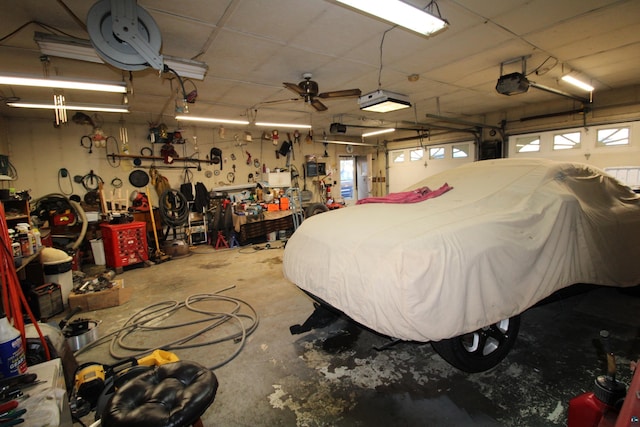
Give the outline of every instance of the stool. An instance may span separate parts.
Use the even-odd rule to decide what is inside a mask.
[[[213,402],[218,386],[218,381],[212,371],[194,362],[186,361],[179,361],[158,366],[152,370],[141,374],[135,377],[118,389],[108,401],[102,414],[101,427],[123,427],[146,426],[163,427],[202,426],[201,416]]]

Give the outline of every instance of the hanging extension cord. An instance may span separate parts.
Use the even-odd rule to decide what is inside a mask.
[[[201,347],[232,341],[239,345],[231,355],[222,361],[208,368],[214,370],[232,361],[242,350],[248,336],[255,331],[259,322],[259,318],[254,308],[247,302],[237,298],[219,295],[223,292],[236,287],[231,286],[210,294],[199,294],[188,296],[184,302],[170,301],[165,301],[150,305],[140,310],[129,318],[122,328],[112,332],[78,350],[74,355],[79,354],[110,339],[110,355],[118,360],[145,355],[159,348],[169,351]],[[158,345],[152,348],[139,347],[127,344],[124,339],[138,332],[156,332],[187,327],[197,324],[205,324],[200,330],[176,340]],[[230,321],[235,321],[238,326],[238,332],[232,333],[203,342],[189,343],[194,339],[203,334],[212,330]],[[202,319],[166,326],[158,326],[161,322],[170,318],[183,309],[202,314],[206,316]],[[206,310],[196,307],[197,303],[207,301],[223,302],[232,304],[232,310],[223,312]],[[249,308],[249,313],[240,313],[243,307]],[[243,319],[249,319],[248,325],[244,324]],[[119,350],[125,350],[130,353],[125,354]]]

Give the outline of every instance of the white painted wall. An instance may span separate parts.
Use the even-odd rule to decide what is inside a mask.
[[[92,170],[105,181],[105,189],[108,197],[113,188],[109,183],[115,178],[120,178],[124,184],[120,194],[127,196],[136,188],[129,184],[128,176],[133,169],[131,161],[122,160],[121,166],[113,168],[108,160],[106,148],[94,148],[91,153],[80,145],[81,136],[91,133],[91,126],[69,123],[55,129],[50,121],[31,119],[3,119],[0,137],[0,153],[9,155],[9,159],[18,171],[18,180],[11,182],[11,186],[19,191],[30,190],[31,198],[36,199],[48,194],[71,190],[68,180],[63,180],[61,189],[58,182],[59,168],[66,168],[71,176],[87,174]],[[286,167],[286,158],[282,155],[278,160],[275,155],[276,146],[270,141],[261,141],[260,136],[263,129],[252,129],[252,140],[239,148],[235,135],[242,139],[245,130],[226,129],[224,139],[218,134],[218,128],[200,127],[186,127],[181,130],[187,144],[174,146],[181,157],[193,155],[195,151],[193,136],[196,136],[201,159],[205,159],[213,145],[220,148],[225,162],[220,174],[207,178],[204,172],[220,170],[219,165],[202,164],[202,170],[190,169],[193,174],[193,182],[202,182],[209,189],[229,184],[226,174],[232,170],[232,165],[236,164],[235,184],[248,183],[248,173],[262,173],[262,167],[255,168],[253,162],[256,158],[270,170]],[[331,144],[307,143],[303,141],[294,147],[295,160],[291,162],[300,172],[300,187],[302,188],[302,167],[306,155],[317,155],[320,162],[325,162],[328,171],[338,171],[337,159],[339,154],[345,154],[345,146]],[[143,147],[152,147],[159,156],[161,144],[151,144],[147,138],[149,126],[139,125],[127,125],[130,153],[138,155]],[[172,166],[164,165],[162,161],[156,161],[160,173],[168,178],[172,188],[178,189],[184,178],[183,162],[177,161]],[[110,135],[119,140],[119,122],[105,122],[102,127],[106,135]],[[73,183],[73,193],[83,197],[86,191],[80,184]],[[354,147],[354,155],[367,155],[371,149],[364,147]],[[316,192],[318,187],[313,178],[307,178],[307,189]],[[252,154],[252,164],[247,166],[246,150]],[[146,171],[152,163],[146,159],[141,165]],[[151,187],[151,197],[157,202],[157,195]],[[329,156],[324,158],[325,149]],[[169,127],[170,133],[176,129]],[[231,154],[237,157],[232,161]]]

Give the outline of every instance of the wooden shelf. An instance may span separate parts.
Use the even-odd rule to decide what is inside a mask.
[[[30,207],[28,199],[21,199],[12,198],[0,200],[4,206],[5,214],[5,218],[8,224],[8,227],[11,228],[19,222],[30,222]]]
[[[27,267],[30,263],[39,257],[41,252],[43,248],[39,248],[37,252],[31,255],[22,258],[22,262],[20,266],[16,268],[16,272],[18,272],[22,270]]]

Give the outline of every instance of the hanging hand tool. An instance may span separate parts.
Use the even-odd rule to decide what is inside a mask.
[[[245,151],[246,155],[248,156],[246,162],[247,165],[251,165],[251,157],[252,157],[250,153],[247,151]]]
[[[294,161],[295,161],[295,155],[293,142],[292,142],[290,133],[287,133],[288,141],[289,143],[291,156]]]
[[[93,139],[89,136],[86,135],[81,137],[80,144],[83,148],[88,149],[89,154],[93,153],[92,152],[93,144]]]

